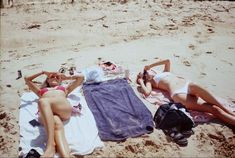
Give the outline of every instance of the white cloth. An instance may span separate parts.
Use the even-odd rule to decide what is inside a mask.
[[[169,108],[182,111],[187,117],[188,115],[188,119],[189,117],[192,121],[193,123],[193,119],[189,112],[187,112],[185,108],[179,108],[175,106],[177,105],[174,104]]]
[[[92,67],[87,68],[82,71],[82,75],[83,74],[85,78],[85,82],[89,83],[98,82],[102,82],[104,79],[104,73],[102,69],[100,67],[96,66],[92,66]]]
[[[85,99],[82,95],[80,91],[81,87],[77,87],[68,97],[68,99],[72,106],[80,104],[82,105],[81,114],[77,115],[71,116],[70,121],[64,122],[65,136],[73,155],[85,155],[93,152],[95,148],[103,147],[104,143],[100,139],[98,135],[98,131],[94,117],[87,105]],[[21,98],[20,113],[19,123],[20,127],[20,146],[22,150],[20,155],[26,156],[30,149],[34,148],[42,155],[44,150],[45,150],[47,138],[44,127],[42,125],[34,127],[28,123],[34,119],[38,120],[38,114],[37,116],[38,108],[37,103],[38,97],[32,92],[24,93]],[[59,156],[57,153],[55,157]]]

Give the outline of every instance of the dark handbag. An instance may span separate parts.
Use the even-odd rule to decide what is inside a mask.
[[[178,103],[170,103],[168,104],[164,104],[159,107],[154,116],[155,127],[160,129],[167,130],[171,129],[175,127],[180,128],[178,129],[186,130],[190,129],[194,126],[194,122],[183,112],[180,110],[178,109],[183,108],[186,110],[185,108],[182,104]],[[171,107],[174,105],[178,108],[176,109]]]

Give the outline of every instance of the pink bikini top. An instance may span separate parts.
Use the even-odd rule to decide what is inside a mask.
[[[40,88],[39,94],[42,96],[47,92],[49,91],[48,88],[42,88],[41,90]],[[65,87],[61,86],[57,86],[56,89],[56,90],[60,90],[65,92]]]

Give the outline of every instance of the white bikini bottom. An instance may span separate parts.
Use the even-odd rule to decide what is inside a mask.
[[[189,81],[187,82],[186,83],[183,87],[179,89],[174,91],[171,96],[172,99],[174,96],[174,95],[179,94],[189,94],[188,89],[189,84],[192,82]]]

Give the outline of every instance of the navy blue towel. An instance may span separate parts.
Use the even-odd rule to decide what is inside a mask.
[[[87,103],[95,118],[97,126],[99,131],[99,135],[102,140],[108,140],[119,141],[124,140],[129,137],[136,137],[146,133],[152,133],[154,125],[153,124],[153,120],[152,116],[150,112],[140,99],[135,95],[135,93],[126,80],[122,79],[116,79],[114,80],[110,80],[105,82],[90,84],[84,84],[83,89],[84,93]]]

